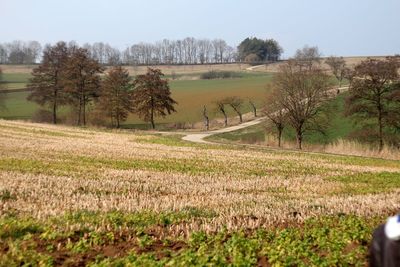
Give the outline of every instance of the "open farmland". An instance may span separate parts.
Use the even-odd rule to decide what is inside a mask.
[[[197,145],[181,141],[177,135],[160,136],[134,132],[93,130],[1,120],[0,125],[0,252],[0,266],[10,266],[29,263],[51,266],[57,264],[103,266],[126,264],[146,266],[228,265],[246,266],[258,264],[262,266],[273,265],[364,265],[367,259],[367,248],[373,228],[387,215],[398,210],[400,201],[400,162],[365,158],[266,150],[214,145]]]
[[[369,58],[373,59],[382,60],[383,60],[387,57],[383,56],[367,56],[369,57],[363,56],[360,56],[356,57],[342,57],[345,61],[347,66],[352,67]],[[250,69],[255,72],[262,72],[273,73],[279,71],[279,68],[282,64],[282,62],[271,63],[273,64],[255,66]],[[330,67],[325,63],[325,58],[321,58],[321,66],[324,70],[329,71],[331,71]]]
[[[202,113],[203,105],[208,106],[210,118],[221,117],[214,110],[214,101],[228,96],[238,96],[245,99],[251,98],[260,106],[267,93],[266,85],[270,80],[272,76],[269,74],[249,74],[243,73],[243,78],[209,80],[180,80],[170,81],[172,96],[178,103],[176,107],[177,112],[165,118],[157,118],[155,122],[159,124],[184,123],[194,123],[202,120]],[[7,92],[6,109],[0,111],[0,118],[9,119],[30,119],[40,107],[35,103],[25,100],[30,92]],[[29,78],[29,74],[19,73],[5,73],[3,78],[7,83],[7,88],[11,89],[24,88]],[[145,123],[135,115],[131,115],[125,123],[125,127],[139,127]],[[250,107],[247,101],[244,107],[244,112],[250,111]],[[69,112],[65,107],[62,111],[66,117]],[[235,116],[234,112],[230,109],[228,115]]]

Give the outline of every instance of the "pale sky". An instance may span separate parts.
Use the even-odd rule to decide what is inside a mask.
[[[178,39],[187,37],[204,38],[222,38],[235,47],[246,37],[275,38],[285,50],[284,57],[292,56],[296,49],[305,45],[318,46],[323,55],[351,56],[400,54],[400,0],[130,0],[0,0],[0,42],[9,42],[16,39],[25,41],[36,40],[42,43],[75,40],[79,43],[102,41],[119,48],[124,48],[134,43],[142,42],[153,42],[164,39]]]

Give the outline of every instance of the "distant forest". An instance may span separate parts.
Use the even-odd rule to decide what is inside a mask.
[[[170,40],[166,39],[153,43],[142,43],[134,44],[123,50],[113,47],[107,43],[97,42],[92,44],[86,43],[80,46],[74,41],[67,42],[69,47],[79,47],[87,49],[92,58],[96,60],[101,64],[106,65],[158,65],[181,64],[216,64],[240,62],[255,63],[279,60],[283,51],[278,42],[273,39],[246,38],[236,47],[228,45],[226,41],[219,39],[210,40],[188,37],[181,40]],[[9,43],[0,43],[0,64],[35,64],[41,61],[43,53],[51,44],[47,44],[43,45],[36,41],[32,41],[26,42],[17,40]]]

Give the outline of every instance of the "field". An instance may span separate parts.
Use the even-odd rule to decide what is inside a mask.
[[[365,266],[372,230],[388,216],[398,211],[400,198],[400,161],[282,151],[225,145],[198,145],[181,141],[178,135],[151,135],[136,131],[105,131],[0,120],[0,238],[0,266],[40,265],[44,266],[61,265],[120,266],[124,264],[135,266],[186,266],[190,265],[275,266],[321,266],[346,265]]]
[[[385,56],[370,56],[368,57],[360,56],[358,57],[344,57],[345,63],[346,61],[347,66],[352,67],[353,67],[358,64],[362,61],[367,59],[368,58],[377,59],[381,60],[385,59]],[[253,68],[252,67],[252,71],[257,72],[264,72],[271,73],[276,72],[279,70],[279,66],[283,63],[277,62],[279,63],[275,63],[267,65],[268,66],[263,65],[257,66]],[[326,64],[324,62],[325,58],[321,58],[321,67],[326,70],[330,71],[330,67]]]
[[[143,74],[147,71],[147,67],[157,68],[161,69],[164,74],[169,75],[173,74],[181,75],[192,74],[197,73],[198,74],[213,70],[224,71],[242,71],[251,66],[247,64],[206,64],[202,65],[198,64],[199,65],[166,65],[144,66],[126,66],[131,75]],[[4,73],[21,73],[30,74],[35,65],[1,65],[0,63],[0,67]]]
[[[178,103],[176,108],[177,112],[169,116],[164,119],[158,118],[155,123],[162,124],[187,123],[192,124],[202,120],[202,115],[203,105],[207,106],[209,113],[211,119],[222,116],[215,112],[213,102],[221,98],[229,96],[239,96],[246,100],[250,98],[260,106],[267,92],[265,88],[271,78],[271,74],[256,74],[241,72],[242,78],[214,80],[184,79],[170,81],[172,96]],[[29,93],[27,92],[12,92],[7,94],[6,106],[6,110],[0,110],[0,118],[9,119],[31,119],[34,114],[40,107],[34,103],[25,100]],[[25,87],[30,75],[26,73],[3,73],[3,80],[7,82],[7,89],[15,89]],[[125,123],[124,127],[130,128],[147,127],[136,115],[131,115]],[[246,101],[243,111],[246,112],[250,111],[249,105]],[[68,115],[68,110],[64,108],[61,114]],[[228,114],[233,117],[234,113],[230,110]],[[195,72],[190,75],[198,75]]]

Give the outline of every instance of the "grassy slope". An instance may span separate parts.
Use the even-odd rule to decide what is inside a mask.
[[[172,96],[178,103],[177,112],[163,119],[160,118],[155,121],[158,123],[184,122],[196,122],[201,121],[203,104],[208,107],[210,119],[218,116],[213,109],[213,103],[216,99],[228,96],[239,96],[245,98],[251,98],[255,100],[262,99],[266,93],[265,86],[272,76],[268,74],[248,74],[244,73],[242,78],[218,80],[183,80],[171,81],[170,86],[171,86]],[[25,100],[28,93],[24,92],[17,92],[13,93],[9,93],[6,104],[8,110],[0,111],[0,117],[7,119],[30,119],[33,113],[37,110],[38,106]],[[17,88],[23,87],[29,77],[25,74],[4,74],[4,80],[9,81],[9,85],[13,86]],[[144,124],[136,115],[131,115],[125,124],[128,126],[131,124]],[[244,108],[245,111],[251,111],[247,103]],[[234,115],[231,110],[228,114]]]
[[[32,115],[39,107],[38,105],[32,102],[25,100],[29,94],[28,92],[14,92],[12,93],[8,93],[5,103],[6,103],[6,107],[4,110],[0,110],[0,118],[11,119],[30,119]]]
[[[199,145],[184,142],[175,136],[159,136],[52,126],[14,122],[0,121],[0,205],[0,266],[28,264],[45,266],[91,264],[95,266],[118,266],[129,263],[140,266],[164,266],[219,265],[250,266],[269,263],[275,266],[330,266],[345,265],[365,266],[367,249],[373,229],[398,206],[400,185],[400,162],[387,160],[290,152],[275,152],[267,150]]]
[[[22,73],[3,73],[1,79],[6,82],[5,86],[6,84],[7,89],[14,89],[25,88],[28,81],[31,76],[30,74]]]
[[[351,119],[344,116],[344,99],[347,94],[343,94],[332,100],[331,100],[329,104],[335,106],[335,111],[332,115],[329,126],[326,131],[326,136],[318,132],[307,132],[304,137],[304,142],[312,144],[327,144],[336,141],[336,140],[345,138],[353,131],[355,127]],[[265,140],[265,135],[267,132],[264,125],[259,124],[255,126],[229,133],[220,134],[210,138],[210,139],[221,140],[238,141],[248,143],[261,142]],[[295,141],[295,134],[294,130],[287,126],[284,130],[283,139],[293,141]]]
[[[335,107],[334,113],[331,116],[330,124],[326,131],[326,136],[318,132],[310,132],[305,135],[305,141],[312,144],[325,144],[333,142],[339,139],[346,138],[354,129],[354,125],[350,118],[344,117],[344,105],[346,94],[342,94],[336,98],[329,103]],[[286,129],[284,136],[284,138],[295,141],[295,132],[290,129]]]

